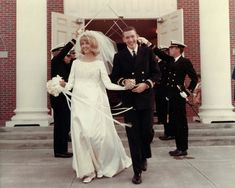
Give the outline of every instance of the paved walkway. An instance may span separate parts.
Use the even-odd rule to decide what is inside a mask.
[[[209,146],[205,147],[190,147],[188,158],[183,159],[179,158],[176,159],[168,156],[168,151],[173,148],[162,147],[153,149],[153,158],[149,162],[149,167],[147,172],[143,173],[143,183],[140,185],[134,185],[131,183],[132,173],[131,167],[115,177],[109,178],[98,179],[89,184],[82,184],[79,179],[75,178],[75,175],[71,167],[71,159],[65,159],[53,158],[52,154],[52,150],[45,149],[29,150],[8,150],[0,151],[0,187],[3,188],[129,188],[133,187],[146,188],[235,188],[235,146]]]

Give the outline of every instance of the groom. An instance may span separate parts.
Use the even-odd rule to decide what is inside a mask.
[[[128,90],[123,92],[122,97],[122,101],[125,107],[133,107],[134,109],[125,113],[124,120],[125,118],[125,122],[131,124],[132,128],[126,127],[127,134],[130,150],[131,156],[133,164],[134,175],[131,181],[135,184],[139,184],[142,182],[141,173],[147,170],[147,158],[151,158],[151,150],[150,145],[152,141],[153,137],[153,87],[156,82],[160,79],[160,71],[158,65],[155,60],[155,57],[151,49],[147,47],[140,46],[137,44],[138,36],[135,27],[128,27],[123,30],[123,40],[127,47],[119,52],[114,56],[113,68],[111,78],[113,82],[126,87]]]

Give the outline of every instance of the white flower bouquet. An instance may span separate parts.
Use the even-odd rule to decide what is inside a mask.
[[[59,96],[60,93],[64,91],[64,88],[60,85],[60,81],[62,81],[62,76],[61,78],[58,74],[57,76],[52,78],[52,79],[47,82],[47,89],[48,93],[56,97]]]

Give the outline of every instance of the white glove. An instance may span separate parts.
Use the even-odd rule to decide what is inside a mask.
[[[137,39],[139,43],[144,44],[146,44],[148,46],[152,45],[151,44],[146,38],[142,37],[138,37],[138,39]]]
[[[83,28],[78,28],[80,29],[76,30],[75,34],[76,38],[80,35],[86,30],[82,27]]]
[[[186,93],[184,92],[180,92],[181,97],[186,99],[188,97]]]

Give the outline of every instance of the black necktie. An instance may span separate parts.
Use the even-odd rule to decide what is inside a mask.
[[[136,56],[137,56],[135,51],[133,49],[132,54],[134,64],[136,60]]]
[[[133,58],[136,58],[136,52],[133,50],[132,52]]]

